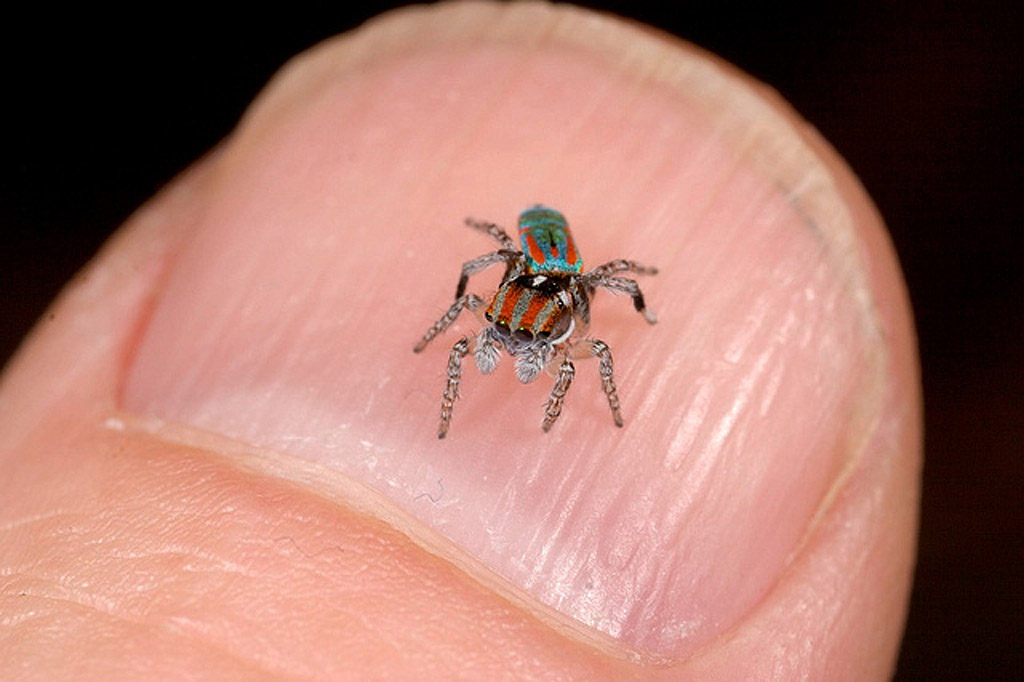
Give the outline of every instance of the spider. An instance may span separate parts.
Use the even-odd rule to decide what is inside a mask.
[[[558,374],[547,401],[542,428],[547,433],[561,414],[563,402],[575,375],[573,358],[598,357],[601,383],[617,427],[623,424],[613,372],[612,354],[606,342],[585,336],[590,322],[590,300],[598,287],[630,295],[635,308],[652,325],[657,319],[646,307],[642,293],[636,281],[614,275],[625,272],[654,276],[658,270],[630,260],[616,259],[583,273],[583,263],[564,215],[553,209],[538,204],[520,213],[518,225],[521,251],[504,229],[493,223],[467,218],[465,224],[498,242],[500,249],[463,263],[453,304],[413,348],[419,354],[429,342],[452,325],[465,308],[483,317],[484,327],[476,336],[460,338],[451,348],[447,369],[447,383],[443,394],[438,438],[446,438],[462,376],[462,360],[472,351],[479,370],[488,375],[496,368],[502,348],[514,359],[518,381],[526,384],[535,380],[543,368]],[[505,273],[488,306],[480,296],[464,293],[470,276],[498,263],[505,263]]]

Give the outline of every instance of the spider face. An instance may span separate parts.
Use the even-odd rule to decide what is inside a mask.
[[[563,401],[575,374],[572,358],[598,357],[602,383],[616,426],[623,426],[614,379],[611,352],[603,341],[585,337],[590,318],[590,298],[598,286],[631,295],[636,310],[652,325],[657,319],[647,310],[638,285],[634,280],[613,276],[620,271],[655,275],[656,270],[628,260],[613,260],[588,272],[583,272],[583,262],[563,214],[550,208],[535,205],[519,215],[520,250],[503,229],[491,223],[467,219],[465,223],[495,239],[503,248],[464,263],[452,306],[428,331],[413,350],[419,353],[436,336],[448,328],[465,308],[483,316],[484,328],[474,338],[464,337],[454,344],[449,356],[447,385],[442,400],[439,439],[447,434],[462,374],[462,360],[472,350],[478,368],[486,375],[494,371],[503,350],[515,359],[517,378],[524,383],[534,381],[543,369],[554,370],[557,363],[557,377],[546,407],[542,429],[547,432],[560,415]],[[485,309],[483,299],[474,294],[465,294],[468,277],[497,263],[506,263],[505,275]]]
[[[517,376],[524,384],[534,380],[552,356],[555,349],[569,340],[576,327],[572,291],[578,288],[571,278],[529,274],[503,280],[483,315],[491,327],[483,332],[488,343],[497,342],[516,360]],[[490,351],[479,352],[483,346],[478,342],[475,357],[479,368],[486,374],[494,370]]]
[[[523,275],[512,279],[503,281],[484,314],[485,318],[504,337],[510,336],[519,341],[550,340],[554,344],[565,339],[573,327],[573,306],[570,291],[571,284],[569,278],[555,278],[543,275]]]

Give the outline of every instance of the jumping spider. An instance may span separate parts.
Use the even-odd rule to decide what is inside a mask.
[[[598,357],[601,382],[617,427],[623,425],[613,372],[612,354],[606,342],[585,336],[590,319],[590,300],[598,287],[631,295],[635,309],[652,325],[657,319],[647,308],[637,282],[614,275],[625,272],[651,276],[658,271],[630,260],[616,259],[583,273],[583,263],[564,215],[553,209],[538,205],[521,212],[518,225],[521,251],[504,229],[492,223],[466,218],[466,224],[494,239],[502,248],[464,263],[452,306],[426,333],[413,350],[417,353],[453,323],[464,309],[483,314],[486,325],[477,336],[459,338],[450,351],[447,372],[447,384],[443,394],[438,438],[446,437],[462,374],[462,360],[472,350],[478,369],[486,375],[494,371],[502,348],[515,358],[516,377],[523,383],[532,382],[544,368],[553,370],[558,363],[555,383],[548,398],[542,428],[546,433],[561,414],[563,401],[576,373],[572,358]],[[499,286],[486,309],[484,298],[464,293],[470,276],[500,262],[507,266]]]

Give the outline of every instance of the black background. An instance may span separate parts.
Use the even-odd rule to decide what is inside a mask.
[[[808,3],[765,3],[757,9],[725,1],[676,7],[677,3],[610,2],[593,5],[660,27],[720,55],[775,88],[837,148],[861,178],[887,221],[908,281],[919,333],[926,409],[926,461],[919,563],[897,679],[1021,679],[1022,669],[1022,458],[1024,435],[1024,278],[1022,274],[1022,52],[1024,26],[1020,9],[982,3],[911,8],[900,3],[838,3],[824,9]],[[112,14],[52,15],[5,21],[6,166],[10,175],[0,186],[0,361],[5,361],[52,297],[135,207],[230,131],[250,99],[285,60],[318,41],[351,28],[396,2],[324,8],[290,4],[229,17],[181,7]]]

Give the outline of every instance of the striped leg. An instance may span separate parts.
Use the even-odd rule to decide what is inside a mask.
[[[431,340],[444,331],[455,322],[462,310],[466,308],[473,310],[477,309],[485,302],[480,297],[474,294],[470,294],[458,297],[446,312],[425,334],[413,349],[415,353],[421,352]]]
[[[619,400],[613,374],[613,362],[610,349],[607,344],[599,340],[591,340],[591,345],[593,352],[599,359],[599,371],[602,383],[602,388],[607,397],[615,425],[619,428],[623,426]]]
[[[482,232],[500,244],[503,250],[517,251],[517,245],[504,229],[493,223],[472,218],[465,218],[465,224],[471,228]]]
[[[462,361],[469,351],[469,340],[463,337],[454,344],[450,352],[447,370],[447,382],[442,400],[441,415],[438,436],[439,440],[445,438],[450,426],[454,404],[459,394],[459,386],[462,375]]]
[[[593,269],[585,274],[586,277],[599,278],[613,275],[620,272],[630,272],[643,275],[656,275],[658,272],[657,268],[643,265],[635,261],[623,259],[616,259],[601,265]]]
[[[584,280],[586,285],[592,287],[602,287],[617,292],[628,294],[632,299],[636,310],[643,315],[648,323],[655,324],[657,320],[656,316],[650,311],[646,307],[643,295],[636,281],[625,278],[610,276],[588,276]]]
[[[463,264],[455,296],[456,300],[464,294],[470,276],[487,268],[498,263],[504,263],[509,264],[522,256],[518,252],[509,250],[501,250],[480,256]]]
[[[560,366],[558,375],[549,397],[546,407],[544,420],[541,428],[547,433],[560,415],[565,397],[574,378],[575,370],[572,362],[567,355]]]
[[[599,372],[601,379],[603,391],[606,395],[615,425],[619,427],[623,426],[619,400],[613,374],[613,358],[609,347],[605,342],[595,339],[584,339],[573,347],[573,357],[579,358],[586,357],[597,357],[599,361]]]

